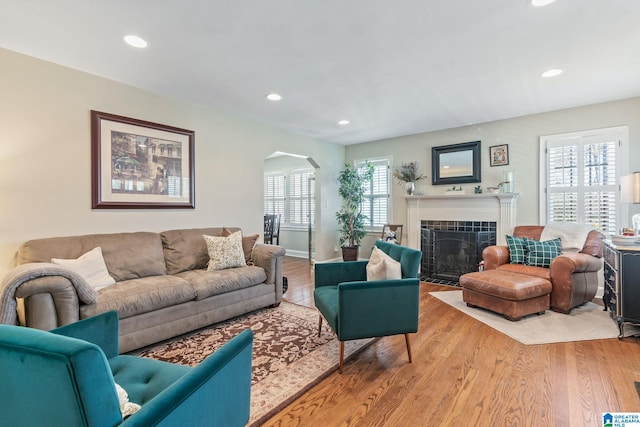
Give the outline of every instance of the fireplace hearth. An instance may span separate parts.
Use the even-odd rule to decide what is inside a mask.
[[[421,247],[423,254],[421,273],[421,280],[429,282],[454,286],[459,286],[458,280],[461,275],[478,270],[478,265],[482,258],[482,252],[487,246],[496,244],[496,222],[488,221],[428,221],[422,221],[421,228]]]

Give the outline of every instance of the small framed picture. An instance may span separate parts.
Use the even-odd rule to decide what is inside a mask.
[[[508,147],[507,143],[502,145],[492,146],[490,148],[490,167],[497,166],[509,165],[509,158]]]

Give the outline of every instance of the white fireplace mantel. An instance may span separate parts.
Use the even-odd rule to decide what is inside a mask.
[[[498,244],[505,244],[505,235],[511,233],[515,225],[516,217],[516,203],[520,193],[508,193],[484,194],[434,195],[412,196],[405,196],[407,204],[407,246],[420,249],[421,221],[425,220],[480,221],[496,221],[496,239]]]

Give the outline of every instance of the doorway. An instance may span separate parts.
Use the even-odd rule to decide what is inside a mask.
[[[280,152],[275,152],[266,158],[264,162],[264,214],[273,214],[280,215],[280,245],[285,247],[288,255],[301,258],[307,258],[311,264],[315,262],[316,232],[315,226],[317,209],[316,200],[316,178],[319,167],[313,159],[307,156],[296,154]]]

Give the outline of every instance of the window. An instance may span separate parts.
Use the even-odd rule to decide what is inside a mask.
[[[545,195],[544,206],[545,210],[544,223],[553,222],[573,222],[591,224],[602,232],[615,234],[620,225],[619,198],[619,184],[621,173],[621,150],[625,127],[562,135],[557,135],[541,138],[541,143],[544,147],[544,183],[546,191],[540,193]]]
[[[313,169],[300,169],[288,171],[288,179],[284,171],[266,173],[264,177],[264,214],[277,214],[281,215],[281,224],[300,226],[308,224],[310,220],[315,222],[315,173]]]
[[[372,179],[366,187],[365,199],[362,204],[362,212],[367,216],[366,223],[367,227],[371,228],[376,227],[381,227],[388,222],[389,203],[390,171],[390,159],[383,159],[367,160],[373,165],[374,170]],[[355,162],[356,167],[361,167],[368,161],[366,160]]]
[[[288,223],[292,225],[301,225],[308,224],[311,219],[312,225],[315,221],[314,215],[315,213],[315,201],[313,196],[315,193],[315,175],[313,170],[309,169],[292,171],[289,177],[289,184]]]
[[[264,214],[277,214],[281,215],[281,218],[285,218],[285,176],[283,172],[277,172],[273,173],[267,173],[264,177]]]

